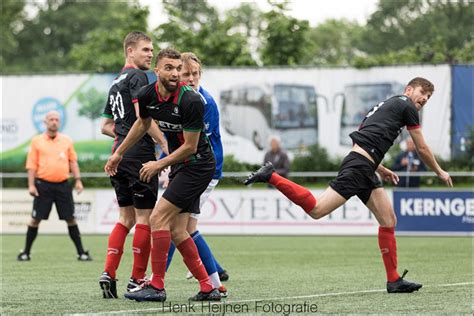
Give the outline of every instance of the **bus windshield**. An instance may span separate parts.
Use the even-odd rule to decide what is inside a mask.
[[[276,101],[276,106],[272,109],[273,127],[277,129],[286,129],[308,127],[317,128],[317,111],[316,94],[314,88],[309,86],[285,85],[274,85],[274,94]]]

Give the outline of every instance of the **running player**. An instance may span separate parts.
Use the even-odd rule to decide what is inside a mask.
[[[119,219],[109,236],[107,252],[104,271],[99,280],[99,284],[102,290],[104,298],[117,298],[116,281],[116,274],[121,258],[126,237],[131,229],[135,224],[135,231],[133,241],[133,267],[127,290],[132,290],[144,282],[151,245],[150,237],[149,217],[157,199],[158,181],[157,177],[152,178],[148,184],[139,180],[139,171],[143,163],[155,159],[155,143],[151,136],[165,148],[165,139],[154,122],[147,135],[143,136],[127,153],[118,167],[118,172],[110,178],[112,184],[115,190],[120,211]],[[121,144],[138,116],[137,94],[140,88],[148,84],[147,74],[143,71],[150,69],[153,55],[153,45],[151,39],[142,32],[130,32],[124,40],[125,65],[113,82],[109,92],[107,103],[104,111],[102,125],[102,133],[115,138],[113,152]]]
[[[148,182],[166,167],[171,166],[170,181],[166,190],[154,208],[150,218],[152,240],[151,261],[153,276],[151,282],[137,291],[125,294],[126,298],[142,301],[166,301],[164,281],[168,252],[172,239],[180,252],[187,267],[199,281],[200,291],[190,299],[195,301],[220,300],[220,293],[212,284],[199,256],[195,243],[186,230],[189,214],[199,212],[199,199],[213,177],[215,170],[215,159],[206,136],[202,133],[204,106],[199,95],[188,86],[179,82],[179,74],[182,67],[181,54],[173,49],[163,49],[157,56],[155,72],[158,78],[157,82],[141,88],[138,98],[140,117],[135,123],[124,141],[109,159],[104,170],[112,176],[116,174],[118,165],[124,153],[143,136],[150,126],[153,119],[159,121],[159,127],[164,132],[168,142],[169,155],[161,160],[145,163],[140,171],[140,180]]]
[[[395,184],[399,181],[398,175],[380,164],[384,156],[402,130],[406,126],[415,144],[421,158],[449,187],[453,186],[450,175],[439,166],[431,150],[425,141],[421,130],[418,111],[421,110],[433,93],[434,85],[426,79],[417,77],[408,82],[403,95],[391,97],[372,108],[361,123],[359,130],[349,134],[354,143],[352,150],[345,158],[342,163],[337,177],[317,200],[307,189],[288,180],[275,173],[272,165],[268,162],[244,181],[246,185],[256,182],[267,182],[273,185],[288,198],[296,204],[302,207],[307,214],[316,220],[329,214],[343,204],[353,195],[357,195],[375,216],[380,225],[378,235],[378,240],[387,276],[387,292],[392,293],[407,293],[419,290],[423,285],[403,279],[408,270],[400,277],[397,271],[396,241],[394,232],[396,223],[396,217],[390,201],[380,181],[375,173],[379,173],[382,178]]]

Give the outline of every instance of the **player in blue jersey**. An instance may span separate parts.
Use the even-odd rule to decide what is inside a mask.
[[[216,170],[212,179],[205,191],[200,198],[200,209],[202,207],[218,183],[222,176],[223,156],[223,149],[219,127],[219,113],[217,105],[212,96],[203,88],[199,85],[202,71],[201,66],[201,62],[195,54],[189,52],[181,54],[181,58],[183,62],[183,67],[180,76],[180,80],[188,85],[200,94],[205,107],[204,118],[204,131],[210,141],[216,161]],[[224,269],[218,264],[204,238],[197,229],[197,224],[200,214],[191,213],[188,221],[187,230],[193,239],[198,249],[201,258],[208,274],[213,284],[219,291],[223,297],[227,297],[227,290],[221,283],[222,280],[228,280],[228,275]],[[171,261],[175,248],[172,244],[168,256],[167,269]],[[188,277],[192,277],[192,274],[188,273]]]

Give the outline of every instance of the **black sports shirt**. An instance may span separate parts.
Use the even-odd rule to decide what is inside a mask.
[[[156,120],[160,129],[165,135],[167,139],[170,154],[180,147],[184,142],[183,131],[202,131],[204,126],[203,122],[204,108],[203,102],[199,94],[183,82],[180,82],[177,90],[166,100],[162,99],[158,92],[158,88],[159,80],[142,88],[138,95],[139,110],[141,118],[146,118],[151,117]],[[214,163],[214,156],[207,137],[203,131],[200,135],[196,153],[186,158],[184,164],[203,164]]]
[[[385,154],[393,144],[395,140],[401,132],[404,126],[410,129],[420,128],[419,115],[414,103],[406,96],[402,95],[392,97],[387,100],[380,103],[373,108],[368,113],[362,122],[358,131],[354,131],[349,135],[352,139],[354,143],[358,145],[368,152],[377,165],[381,162]]]
[[[109,91],[107,102],[102,117],[113,118],[115,124],[114,131],[116,136],[112,150],[113,153],[123,141],[137,118],[135,112],[134,104],[137,100],[138,91],[144,86],[148,84],[148,79],[144,71],[131,67],[124,67],[118,76],[115,78]],[[154,140],[147,134],[142,138],[131,148],[125,153],[124,158],[140,158],[154,156]]]

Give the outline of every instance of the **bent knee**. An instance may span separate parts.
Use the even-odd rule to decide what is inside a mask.
[[[389,228],[395,227],[397,223],[397,219],[395,215],[396,214],[391,214],[390,216],[386,216],[386,217],[382,219],[382,223],[380,223],[381,228],[382,227]]]
[[[320,218],[324,217],[324,213],[322,212],[321,208],[316,205],[311,211],[307,213],[310,217],[316,220],[320,219]]]
[[[171,232],[171,238],[175,244],[175,245],[179,245],[182,241],[186,240],[189,236],[189,235],[185,229],[172,229]]]
[[[121,216],[119,220],[119,222],[130,230],[135,224],[135,219],[134,217],[122,216]]]

